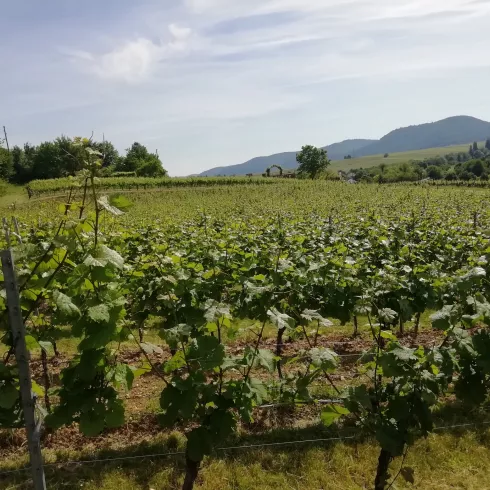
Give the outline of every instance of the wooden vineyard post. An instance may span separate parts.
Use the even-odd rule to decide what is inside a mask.
[[[10,327],[12,331],[13,342],[19,374],[20,391],[31,463],[34,486],[34,490],[46,490],[45,478],[40,443],[40,430],[41,424],[36,422],[35,411],[35,400],[32,393],[32,388],[28,353],[25,340],[26,333],[20,303],[20,299],[17,281],[15,273],[12,251],[8,249],[0,253],[7,299],[8,315]]]
[[[7,246],[9,249],[11,245],[10,234],[10,228],[7,220],[4,216],[4,218],[2,218],[2,222],[4,230]]]

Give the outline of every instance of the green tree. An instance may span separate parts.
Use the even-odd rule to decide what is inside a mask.
[[[84,151],[88,147],[101,153],[102,167],[114,167],[121,158],[111,142],[96,142],[90,139],[77,137],[73,139],[65,136],[61,136],[53,141],[42,142],[38,147],[25,144],[24,148],[16,147],[12,148],[13,173],[10,181],[22,184],[34,179],[50,179],[74,175],[81,170],[84,160]]]
[[[485,168],[482,161],[480,160],[473,160],[475,161],[468,162],[466,167],[466,171],[467,170],[479,178],[483,173],[485,169]]]
[[[473,144],[472,148],[473,152],[478,151],[478,143],[475,141]]]
[[[65,137],[61,137],[56,140],[51,142],[43,142],[37,147],[32,159],[32,179],[47,179],[58,178],[75,174],[81,168],[76,155],[78,150],[74,150],[72,140]]]
[[[458,177],[454,169],[452,169],[448,171],[445,177],[445,181],[446,180],[450,181],[457,180]]]
[[[13,171],[12,158],[10,152],[5,148],[3,148],[3,140],[0,140],[0,178],[5,180],[9,180],[10,176],[11,176]]]
[[[411,168],[410,164],[408,162],[404,162],[402,163],[401,163],[399,168],[402,174],[404,175],[408,174]]]
[[[418,166],[414,166],[414,172],[418,179],[419,180],[421,180],[424,176],[424,169],[421,167],[417,165]]]
[[[90,144],[91,148],[98,151],[102,156],[102,166],[103,168],[115,166],[120,162],[121,158],[117,150],[111,142],[107,141],[101,142],[94,142]]]
[[[31,179],[48,179],[64,177],[74,175],[82,169],[84,160],[83,152],[93,144],[89,139],[75,138],[74,139],[64,136],[62,136],[53,141],[43,142],[32,151],[29,157],[29,165],[31,168]]]
[[[136,172],[138,176],[153,177],[163,177],[167,175],[166,170],[162,166],[160,159],[154,154],[150,154],[145,161],[139,168]]]
[[[315,146],[307,145],[302,147],[302,151],[297,154],[296,159],[299,165],[298,168],[298,174],[301,176],[306,176],[310,178],[316,178],[327,169],[330,164],[327,153],[324,149],[313,147]]]
[[[13,172],[11,179],[12,182],[18,184],[24,184],[32,180],[32,175],[33,161],[36,151],[36,147],[26,143],[23,149],[16,145],[12,150]]]
[[[440,180],[443,176],[443,172],[441,168],[433,165],[427,168],[427,176],[432,179],[436,180]]]
[[[145,146],[137,142],[136,142],[127,150],[127,154],[125,158],[120,160],[116,166],[116,171],[127,172],[135,172],[139,175],[152,176],[160,176],[168,174],[164,169],[158,155],[150,153]]]
[[[488,150],[490,150],[490,138],[487,138],[485,145],[485,148]]]

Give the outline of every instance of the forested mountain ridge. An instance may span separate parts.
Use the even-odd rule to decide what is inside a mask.
[[[392,131],[378,140],[353,139],[323,147],[327,150],[329,159],[333,161],[342,160],[349,154],[352,158],[389,153],[394,153],[455,145],[485,140],[490,136],[490,123],[468,116],[455,116],[435,122],[401,128]],[[296,152],[288,152],[254,158],[242,164],[214,168],[201,173],[200,176],[234,175],[241,175],[261,173],[268,167],[274,164],[291,169],[297,167]]]
[[[275,164],[280,165],[286,169],[294,168],[297,166],[296,157],[297,152],[287,152],[266,156],[256,157],[244,163],[240,164],[222,167],[218,167],[210,169],[198,175],[203,176],[233,175],[234,174],[240,175],[262,173],[268,167]],[[324,148],[328,153],[330,159],[336,160],[340,160],[349,154],[353,155],[360,149],[371,143],[373,143],[377,140],[353,139],[333,144]]]
[[[437,122],[424,124],[397,129],[389,133],[378,141],[368,145],[358,151],[356,157],[388,153],[392,153],[456,145],[486,140],[490,135],[490,123],[468,116],[455,116]]]

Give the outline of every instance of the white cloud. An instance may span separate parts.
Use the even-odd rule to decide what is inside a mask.
[[[158,45],[147,39],[143,38],[136,39],[138,40],[128,42],[112,51],[101,56],[91,65],[92,71],[102,78],[121,80],[131,83],[136,83],[145,80],[153,71],[157,62],[164,56],[165,50],[164,46]]]
[[[474,0],[183,0],[165,3],[160,0],[123,1],[118,6],[118,16],[109,23],[78,22],[75,14],[70,29],[53,13],[47,26],[36,19],[36,47],[19,25],[12,25],[13,50],[2,50],[10,65],[9,77],[0,79],[0,93],[13,94],[0,102],[7,119],[18,119],[19,137],[37,143],[41,130],[44,138],[62,133],[85,134],[93,129],[106,132],[124,150],[133,138],[157,146],[173,174],[191,173],[198,168],[237,163],[253,156],[298,148],[302,143],[325,144],[349,137],[379,136],[396,126],[436,119],[442,114],[468,113],[485,118],[484,109],[490,106],[490,96],[484,87],[490,83],[488,58],[490,2]],[[61,51],[73,61],[71,66],[55,47],[64,44],[76,49]],[[72,119],[83,128],[70,127]]]
[[[201,13],[209,11],[217,8],[221,8],[232,5],[234,3],[229,0],[184,0],[184,4],[190,12],[195,13]]]
[[[420,48],[432,33],[439,32],[446,35],[452,31],[447,27],[489,12],[488,3],[465,0],[399,0],[395,3],[389,0],[252,0],[241,2],[234,0],[182,0],[185,10],[177,16],[179,23],[169,23],[165,41],[156,41],[162,33],[154,32],[123,42],[102,54],[84,51],[72,51],[72,59],[99,78],[136,84],[166,75],[169,63],[174,58],[190,51],[195,54],[186,69],[199,66],[199,78],[205,75],[219,59],[244,57],[243,61],[232,65],[235,71],[247,70],[256,71],[255,65],[272,74],[281,72],[286,59],[303,67],[303,73],[317,73],[317,80],[362,75],[362,66],[367,65],[366,76],[378,68],[386,72],[386,66],[398,69],[400,57],[384,62],[397,42],[384,45],[379,42],[384,32],[395,31],[415,38],[408,45],[400,46],[407,67],[416,65],[420,58],[453,44],[460,50],[462,32],[458,32],[458,40],[451,36],[444,44],[441,39],[433,41],[432,49]],[[453,56],[445,49],[441,59],[439,53],[436,63],[453,65]],[[270,15],[270,25],[254,28],[254,19]],[[366,56],[369,52],[382,63],[373,70]],[[274,15],[291,14],[291,22],[274,22]],[[231,21],[235,29],[219,33],[220,25]],[[299,73],[289,73],[286,78],[292,82],[300,77]],[[250,27],[241,29],[241,20]],[[250,65],[249,60],[254,60],[254,66]],[[304,84],[304,80],[298,80],[298,84]]]
[[[188,39],[192,32],[192,28],[178,26],[177,24],[170,24],[169,26],[169,30],[172,36],[178,41],[184,41]]]
[[[190,37],[192,33],[192,29],[187,27],[182,27],[176,24],[169,24],[169,31],[173,39],[168,46],[171,50],[180,51],[184,51],[188,46],[188,42]]]
[[[420,15],[450,10],[463,10],[469,8],[488,9],[488,3],[483,0],[400,0],[394,2],[390,0],[266,0],[249,0],[245,2],[234,0],[182,0],[189,12],[202,14],[203,13],[224,16],[251,15],[266,12],[300,11],[304,12],[327,11],[348,11],[357,12],[359,16],[368,11],[377,12],[377,16]]]
[[[192,32],[190,28],[180,26],[176,24],[171,24],[167,27],[171,38],[165,43],[153,41],[147,38],[141,37],[134,40],[128,41],[108,52],[101,55],[97,55],[85,51],[64,49],[63,51],[71,56],[73,60],[89,71],[103,79],[122,81],[132,84],[136,84],[148,80],[161,62],[173,56],[186,50]]]

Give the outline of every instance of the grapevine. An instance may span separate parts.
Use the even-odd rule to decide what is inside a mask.
[[[162,427],[180,429],[186,436],[184,489],[192,489],[204,460],[244,425],[253,423],[256,409],[266,403],[315,404],[314,383],[326,385],[335,399],[322,407],[323,424],[354,424],[374,437],[380,445],[375,490],[388,488],[396,475],[389,476],[392,460],[405,456],[415,438],[429,435],[433,429],[433,411],[452,395],[474,407],[484,404],[490,387],[489,352],[489,214],[478,194],[446,198],[436,188],[393,186],[389,204],[374,205],[381,196],[368,197],[363,187],[347,191],[344,184],[310,183],[319,194],[333,191],[335,203],[325,212],[311,207],[295,210],[266,207],[259,200],[262,183],[246,179],[250,211],[237,208],[225,213],[214,206],[148,226],[135,217],[129,204],[125,214],[104,193],[113,183],[108,179],[99,179],[100,155],[86,148],[83,173],[53,190],[67,193],[58,204],[58,217],[35,223],[25,221],[13,243],[31,355],[41,357],[44,385],[35,385],[49,431],[75,423],[86,436],[96,436],[122,425],[127,417],[123,401],[138,376],[156,375],[163,382],[159,402]],[[360,355],[355,383],[346,386],[332,377],[341,362],[334,349],[321,347],[321,341],[335,325],[353,323],[352,337],[369,335],[370,350]],[[3,313],[1,326],[3,359],[0,363],[0,426],[9,428],[22,426],[17,374],[8,325]],[[77,340],[77,353],[69,358],[59,383],[51,383],[50,363],[61,356],[56,334],[62,328]],[[207,180],[212,201],[233,202],[232,192],[217,179],[195,179],[196,188]],[[417,344],[423,318],[430,316],[433,329],[444,333],[436,346]],[[306,183],[288,182],[269,186],[286,203],[288,193],[304,192]],[[413,480],[413,469],[402,465],[400,476]],[[125,361],[124,351],[130,345],[138,360]],[[291,357],[284,345],[303,344]],[[249,339],[241,351],[235,348],[236,338]],[[158,332],[161,342],[149,341],[149,333]],[[0,299],[0,314],[8,308],[3,295]],[[338,199],[341,192],[349,192],[350,202]],[[189,197],[188,190],[177,190],[175,196]],[[170,353],[155,363],[155,353]],[[241,185],[231,179],[228,185]]]

